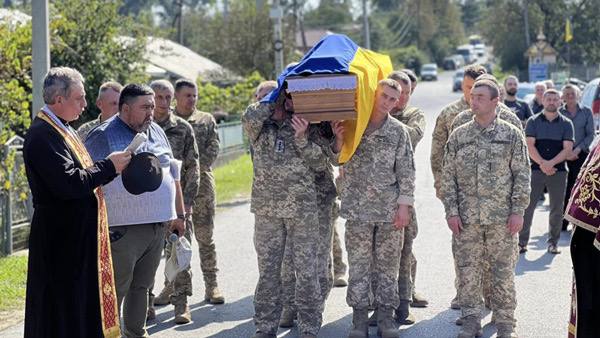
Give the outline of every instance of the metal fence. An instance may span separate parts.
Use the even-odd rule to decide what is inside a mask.
[[[30,223],[32,212],[32,206],[28,191],[24,194],[29,197],[24,199],[19,196],[20,193],[11,188],[10,193],[3,189],[0,193],[0,253],[3,255],[8,255],[15,251],[27,248],[30,229]],[[10,153],[15,152],[15,164],[12,171],[8,173],[8,178],[11,183],[14,182],[16,176],[23,166],[23,157],[22,153],[23,137],[15,136],[4,144],[1,158],[4,160]]]
[[[246,152],[248,148],[245,142],[243,132],[241,121],[236,121],[234,122],[223,123],[218,125],[218,133],[220,140],[220,151],[215,166],[219,166],[226,163],[230,160]]]
[[[27,248],[30,229],[31,214],[33,210],[29,191],[25,192],[28,198],[24,200],[18,195],[22,192],[0,190],[0,256],[4,255],[8,255],[15,251]],[[244,139],[241,121],[218,124],[218,132],[221,144],[219,155],[217,161],[217,165],[225,163],[234,158],[248,151]],[[23,165],[22,147],[24,139],[16,135],[3,145],[0,159],[4,160],[11,152],[15,151],[15,164],[12,171],[9,175],[10,182],[14,182],[14,177],[21,169]]]

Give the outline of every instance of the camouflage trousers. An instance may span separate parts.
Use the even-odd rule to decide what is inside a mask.
[[[339,211],[339,205],[337,202],[334,204],[334,208],[332,214],[333,224],[332,222],[333,234],[332,252],[333,258],[333,266],[334,276],[344,276],[347,271],[347,266],[343,259],[343,251],[341,245],[341,240],[336,227],[336,220],[338,219]]]
[[[217,258],[215,246],[213,239],[215,210],[216,206],[215,199],[215,181],[212,172],[202,172],[199,187],[198,196],[195,201],[195,205],[192,209],[193,218],[193,227],[194,235],[198,244],[201,269],[206,287],[217,287]]]
[[[490,265],[488,260],[485,260],[481,263],[483,264],[482,273],[482,295],[484,303],[491,308],[492,286],[491,274],[491,270]],[[460,300],[460,280],[459,276],[460,272],[458,266],[456,254],[457,250],[457,240],[453,234],[452,243],[452,251],[454,260],[455,278],[454,282],[456,291],[456,298]]]
[[[318,277],[323,307],[326,300],[333,285],[332,248],[332,232],[334,223],[333,214],[333,203],[325,201],[321,206],[331,206],[319,208],[318,219],[319,217],[319,230],[317,260],[318,268]],[[282,291],[283,307],[287,310],[295,312],[296,310],[295,302],[296,282],[296,271],[294,267],[292,250],[293,244],[293,239],[288,232],[282,268]]]
[[[489,264],[491,291],[491,306],[494,312],[497,323],[515,323],[514,314],[516,307],[516,294],[514,280],[514,270],[517,262],[518,240],[517,234],[513,236],[507,231],[506,224],[497,225],[464,225],[460,234],[454,236],[456,244],[456,261],[459,273],[459,299],[463,317],[474,315],[480,318],[483,307],[482,297],[485,263]]]
[[[400,255],[403,242],[404,230],[398,229],[390,222],[366,222],[347,220],[346,225],[345,241],[348,253],[349,271],[349,281],[346,300],[350,307],[358,309],[367,309],[373,302],[371,295],[371,280],[375,281],[376,286],[373,290],[374,303],[379,306],[396,309],[399,305],[398,284],[398,273],[400,266]]]
[[[291,254],[296,277],[295,292],[295,303],[298,313],[298,325],[300,333],[318,334],[322,320],[322,311],[321,307],[322,299],[318,273],[318,235],[318,218],[317,213],[309,213],[297,218],[280,218],[263,215],[255,215],[255,223],[254,244],[258,259],[259,279],[255,290],[254,303],[255,310],[254,321],[257,330],[269,334],[276,334],[282,309],[282,265],[288,235],[291,240]]]
[[[405,300],[409,301],[412,299],[412,295],[414,288],[414,281],[416,274],[416,260],[413,253],[413,244],[418,232],[418,227],[416,215],[414,208],[411,208],[411,222],[404,230],[404,234],[403,243],[401,251],[401,258],[398,279],[398,291],[400,300]]]

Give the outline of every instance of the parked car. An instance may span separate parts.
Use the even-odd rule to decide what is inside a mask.
[[[424,81],[431,80],[436,81],[438,76],[437,69],[437,65],[435,64],[424,64],[421,69],[421,79]]]
[[[582,93],[581,104],[586,107],[592,110],[594,114],[600,113],[600,78],[596,78],[589,82],[585,87]]]
[[[453,77],[452,91],[455,92],[462,90],[462,83],[464,76],[464,70],[462,69],[460,69],[456,71]]]
[[[518,89],[516,95],[518,99],[523,100],[525,100],[525,97],[530,94],[535,94],[535,83],[523,82],[518,84]]]
[[[480,57],[484,57],[485,53],[485,45],[482,43],[478,44],[477,43],[474,47],[474,50],[477,56]]]
[[[564,85],[569,84],[575,85],[580,88],[579,89],[583,90],[586,87],[587,83],[587,82],[581,80],[576,78],[568,78],[566,81],[566,83],[558,82],[556,80],[555,84],[556,88],[557,88],[561,89]]]
[[[443,69],[446,70],[454,70],[458,69],[464,65],[464,60],[462,56],[457,54],[455,54],[444,58],[442,65]]]
[[[474,63],[477,59],[477,57],[474,51],[474,46],[472,45],[463,45],[458,47],[457,46],[456,53],[462,55],[465,61],[465,64],[469,64]]]

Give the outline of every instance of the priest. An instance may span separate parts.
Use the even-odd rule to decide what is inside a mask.
[[[583,166],[572,190],[570,199],[566,211],[565,219],[575,225],[571,242],[571,255],[574,273],[569,331],[569,338],[583,338],[600,337],[600,326],[598,322],[600,315],[600,258],[600,234],[598,230],[600,223],[600,147],[596,146],[594,150],[589,154]]]
[[[23,150],[25,168],[33,199],[34,209],[30,235],[25,318],[25,337],[119,337],[120,333],[105,204],[100,186],[112,181],[128,164],[132,155],[128,152],[116,152],[94,163],[70,123],[78,118],[87,105],[83,83],[84,79],[78,71],[65,67],[57,67],[49,70],[43,82],[43,97],[46,104],[37,115],[26,135]]]

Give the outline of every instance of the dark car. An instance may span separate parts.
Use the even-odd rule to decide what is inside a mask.
[[[458,69],[464,65],[464,58],[460,55],[456,54],[446,57],[443,61],[442,66],[444,70],[454,70]]]
[[[453,81],[452,90],[454,92],[462,90],[462,83],[464,76],[464,70],[462,69],[458,69],[460,70],[457,70],[453,77]]]
[[[596,78],[589,82],[585,87],[582,93],[581,104],[586,107],[592,110],[593,113],[596,114],[600,113],[600,78]]]

